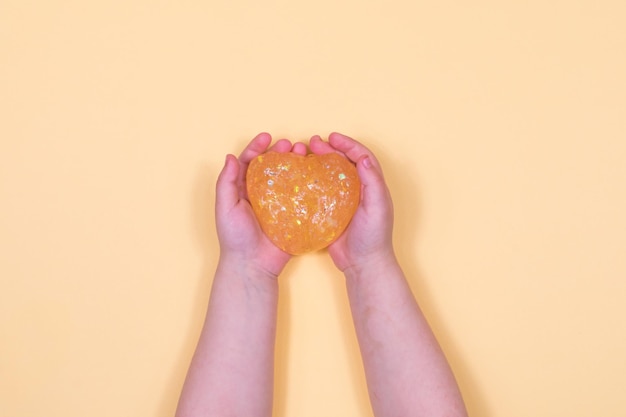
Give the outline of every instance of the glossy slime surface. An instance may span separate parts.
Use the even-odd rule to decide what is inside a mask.
[[[263,230],[276,246],[289,253],[295,255],[324,248],[338,238],[348,225],[358,207],[360,196],[360,183],[355,166],[347,158],[335,153],[320,155],[311,154],[304,156],[291,153],[268,152],[253,159],[249,165],[246,178],[248,197],[254,212]]]

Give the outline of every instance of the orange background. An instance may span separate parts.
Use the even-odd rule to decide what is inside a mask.
[[[253,1],[4,1],[0,5],[0,416],[172,416],[202,321],[218,251],[213,220],[214,184],[226,153],[237,153],[260,130],[297,141],[336,130],[356,137],[375,150],[384,166],[396,207],[396,248],[414,290],[452,364],[472,416],[622,416],[626,410],[626,255],[626,34],[624,1],[386,1],[257,2]],[[281,278],[275,416],[371,416],[343,281],[326,254],[322,252],[294,258]]]

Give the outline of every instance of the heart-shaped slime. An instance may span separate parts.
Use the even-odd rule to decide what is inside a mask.
[[[286,252],[295,255],[324,248],[338,238],[348,225],[356,210],[360,200],[360,182],[356,168],[348,159],[336,153],[300,155],[293,153],[268,152],[258,156],[250,162],[247,172],[247,191],[249,200],[262,229],[274,244]]]

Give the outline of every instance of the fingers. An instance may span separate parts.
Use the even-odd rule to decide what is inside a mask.
[[[236,183],[238,188],[240,198],[246,198],[247,194],[246,189],[246,173],[248,165],[251,161],[259,155],[267,151],[267,149],[273,139],[270,134],[263,132],[254,137],[241,153],[238,160],[239,161],[238,168],[238,175],[236,179]]]
[[[390,200],[389,192],[381,172],[373,163],[372,157],[368,155],[364,155],[359,158],[356,164],[358,174],[362,185],[361,194],[361,200],[363,207],[367,210],[371,208],[385,206]]]
[[[291,142],[287,139],[281,139],[278,141],[267,150],[268,151],[280,152],[283,153],[291,151],[292,147],[292,146]]]
[[[271,146],[267,151],[271,151],[284,153],[291,152],[303,156],[305,156],[307,152],[307,148],[305,144],[300,142],[297,142],[292,145],[290,141],[286,139],[281,139]]]
[[[292,152],[299,155],[304,156],[307,154],[307,148],[305,144],[300,142],[296,142],[291,150],[291,152]]]
[[[334,152],[346,157],[355,163],[363,186],[362,201],[364,207],[372,207],[390,198],[379,163],[371,151],[365,146],[350,137],[334,132],[329,135],[329,141],[325,142],[317,134],[310,139],[309,148],[313,154],[325,154]],[[247,195],[246,188],[246,172],[248,164],[259,155],[267,151],[284,152],[291,152],[304,156],[307,152],[307,146],[299,141],[292,145],[288,139],[281,139],[271,146],[272,138],[268,133],[259,133],[247,146],[242,152],[238,159],[232,155],[227,155],[225,165],[218,179],[216,204],[223,209],[233,207],[241,198],[245,199]]]
[[[371,164],[382,173],[379,163],[374,155],[367,147],[355,140],[345,135],[335,132],[334,132],[329,135],[329,143],[331,147],[341,152],[352,161],[356,163],[359,159],[365,155],[369,157]]]
[[[239,161],[244,164],[247,164],[253,159],[257,156],[265,152],[272,140],[271,136],[267,133],[260,133],[250,142],[242,152],[239,157]]]
[[[329,143],[323,143],[319,137],[311,139],[311,148],[315,147],[320,152],[326,152],[333,150],[345,156],[356,164],[358,174],[362,185],[361,204],[366,211],[382,209],[387,210],[391,205],[391,198],[385,182],[382,170],[378,161],[372,152],[365,146],[359,142],[345,135],[333,131],[329,136]]]
[[[324,154],[332,152],[337,152],[347,157],[352,161],[356,163],[362,155],[368,155],[375,166],[379,168],[379,164],[372,152],[366,147],[357,141],[345,135],[333,131],[329,136],[329,141],[325,142],[317,134],[310,139],[309,146],[312,153],[319,154]],[[281,139],[269,147],[272,140],[271,136],[267,133],[260,133],[249,143],[239,156],[239,160],[242,164],[246,165],[257,156],[268,151],[283,152],[287,152],[291,151],[300,155],[305,155],[307,151],[305,144],[298,142],[292,145],[290,141],[286,139]]]
[[[239,170],[239,162],[235,156],[230,154],[226,156],[225,164],[219,175],[216,186],[216,213],[223,213],[227,212],[238,203],[240,197],[238,184]]]
[[[333,131],[329,136],[328,142],[324,142],[319,136],[313,136],[310,140],[309,146],[312,152],[316,154],[327,154],[325,153],[335,152],[349,159],[355,164],[362,156],[368,156],[372,165],[382,173],[380,165],[373,153],[365,146],[359,142],[345,135]]]
[[[239,198],[247,198],[246,181],[246,174],[249,163],[258,156],[266,152],[271,151],[284,153],[292,151],[301,155],[306,155],[306,145],[299,143],[292,146],[291,142],[287,139],[280,139],[270,147],[272,140],[271,134],[266,133],[261,133],[254,137],[241,153],[238,160],[238,174],[235,180],[239,195]]]
[[[267,133],[260,133],[249,143],[239,156],[239,160],[242,164],[246,165],[259,155],[269,151],[285,153],[291,151],[302,155],[306,154],[306,147],[304,144],[298,143],[292,146],[291,142],[287,139],[281,139],[279,140],[271,146],[269,146],[272,140],[271,136]]]
[[[325,154],[335,152],[339,151],[336,149],[327,142],[323,141],[317,134],[310,139],[309,143],[309,147],[314,154]]]
[[[312,136],[309,142],[309,147],[312,153],[317,154],[324,154],[335,152],[340,154],[346,157],[355,163],[363,156],[367,155],[374,166],[380,170],[380,165],[372,152],[365,146],[359,142],[345,135],[333,131],[329,136],[328,142],[323,141],[319,135]],[[239,160],[243,169],[257,156],[268,151],[283,152],[291,152],[301,155],[306,155],[307,151],[307,147],[304,143],[298,142],[292,145],[288,139],[280,139],[270,147],[272,139],[268,133],[260,133],[249,143],[239,156]]]

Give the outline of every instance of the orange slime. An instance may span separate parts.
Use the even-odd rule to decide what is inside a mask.
[[[324,248],[338,238],[348,225],[358,207],[360,196],[360,183],[356,168],[347,158],[335,153],[321,155],[311,154],[304,156],[292,153],[267,152],[253,159],[249,164],[246,177],[248,198],[262,229],[274,244],[286,252],[295,255]]]

